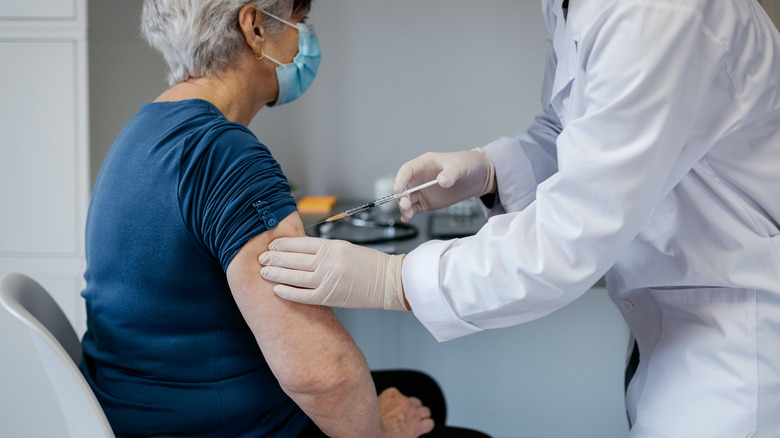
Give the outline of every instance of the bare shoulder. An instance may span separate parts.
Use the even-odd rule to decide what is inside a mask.
[[[345,332],[330,308],[296,303],[282,299],[273,292],[274,283],[265,280],[260,274],[259,255],[266,250],[269,243],[275,238],[303,236],[304,230],[297,211],[281,221],[276,227],[257,236],[246,243],[230,263],[227,269],[227,278],[236,303],[263,351],[268,356],[278,349],[288,349],[297,342],[305,343],[315,340],[322,341],[343,338]]]
[[[259,273],[260,267],[258,260],[259,255],[267,250],[269,242],[280,237],[291,237],[304,235],[303,225],[297,212],[293,212],[284,219],[275,227],[254,237],[245,244],[234,257],[228,266],[226,273],[230,287],[240,307],[245,299],[251,298],[242,296],[245,292],[251,293],[255,302],[258,294],[267,294],[273,285],[261,277]]]
[[[259,267],[257,263],[257,258],[262,252],[266,251],[269,243],[273,240],[280,237],[295,237],[304,235],[304,229],[298,212],[293,212],[284,219],[275,227],[254,237],[250,240],[242,247],[228,266],[227,273],[229,279],[234,275],[239,275],[241,270],[247,267],[254,271],[258,271]]]

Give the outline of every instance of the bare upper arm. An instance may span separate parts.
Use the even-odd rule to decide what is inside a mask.
[[[295,212],[280,222],[278,226],[255,237],[246,243],[229,264],[226,272],[228,281],[235,300],[273,372],[282,384],[297,385],[308,379],[317,379],[318,369],[327,369],[328,363],[352,356],[364,363],[361,353],[330,308],[296,303],[279,298],[272,290],[273,284],[260,276],[258,258],[272,240],[279,237],[304,236],[303,228],[299,215]]]

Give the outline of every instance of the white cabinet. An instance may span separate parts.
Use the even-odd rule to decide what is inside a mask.
[[[88,110],[86,0],[37,0],[0,3],[0,57],[4,66],[0,71],[0,275],[10,272],[21,272],[34,278],[50,291],[80,333],[85,329],[83,303],[78,295],[83,287],[84,251],[84,227],[88,196]]]
[[[10,0],[0,3],[0,19],[39,20],[48,20],[55,19],[72,21],[76,18],[77,14],[79,0]]]

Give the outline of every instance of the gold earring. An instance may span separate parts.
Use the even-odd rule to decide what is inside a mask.
[[[260,49],[260,53],[255,55],[257,60],[261,60],[264,59],[264,53],[262,49]]]

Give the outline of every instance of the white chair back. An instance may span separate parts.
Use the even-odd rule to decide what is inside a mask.
[[[77,336],[66,316],[45,289],[29,277],[15,273],[5,275],[0,282],[0,392],[0,437],[17,438],[63,437],[72,438],[113,438],[114,434],[98,401],[77,366],[81,359],[81,346]]]

